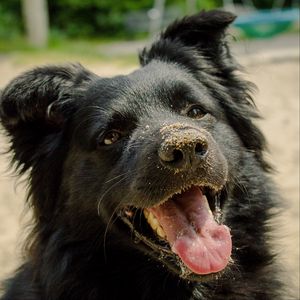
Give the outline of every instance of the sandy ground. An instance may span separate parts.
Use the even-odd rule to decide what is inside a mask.
[[[285,212],[280,219],[273,222],[276,235],[275,243],[279,254],[279,261],[287,273],[286,278],[295,299],[299,299],[299,47],[299,38],[294,36],[287,39],[283,37],[270,41],[249,42],[235,45],[234,49],[240,60],[247,68],[249,79],[255,82],[259,89],[255,98],[259,109],[264,118],[259,124],[266,135],[269,142],[270,153],[268,157],[277,170],[274,178],[278,185],[286,206]],[[16,181],[9,173],[5,172],[9,162],[5,156],[0,156],[0,163],[0,280],[9,275],[19,262],[21,241],[24,234],[24,201],[25,193],[22,184],[16,186]],[[16,64],[8,57],[0,57],[0,87],[4,86],[7,82],[22,71],[28,68],[28,65]],[[101,75],[112,75],[116,73],[126,73],[132,70],[132,67],[119,67],[107,65],[89,64],[88,68]],[[0,151],[4,150],[7,145],[3,136],[0,136]]]

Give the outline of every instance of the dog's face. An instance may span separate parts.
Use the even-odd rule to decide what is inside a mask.
[[[73,117],[70,125],[72,138],[70,144],[70,149],[64,168],[63,185],[68,191],[68,206],[76,211],[85,211],[86,217],[97,213],[110,226],[111,221],[116,227],[119,223],[111,220],[116,213],[129,227],[128,235],[134,234],[143,241],[142,247],[157,259],[164,254],[164,262],[177,273],[183,272],[181,259],[189,266],[181,276],[191,276],[190,269],[202,275],[217,272],[223,269],[228,262],[231,249],[231,240],[228,228],[217,224],[214,219],[217,215],[215,204],[217,199],[223,204],[226,193],[225,188],[232,169],[239,161],[240,142],[232,129],[227,123],[225,114],[210,94],[207,88],[199,82],[185,69],[175,64],[154,61],[139,70],[127,76],[108,79],[97,79],[90,85],[85,94],[84,105]],[[216,257],[214,261],[199,256],[210,255],[200,247],[210,247]],[[187,258],[193,254],[201,263],[194,263]],[[194,249],[191,243],[196,243],[198,248]]]
[[[233,61],[222,38],[224,29],[234,18],[231,14],[215,12],[201,14],[169,27],[158,42],[141,54],[142,67],[129,75],[110,78],[101,78],[85,70],[80,66],[42,68],[26,73],[10,84],[2,93],[1,116],[2,122],[11,136],[15,159],[23,170],[31,168],[31,191],[37,217],[52,220],[56,218],[65,223],[83,240],[91,227],[105,227],[105,234],[122,237],[129,247],[137,248],[168,267],[172,272],[190,280],[202,280],[225,269],[230,259],[232,246],[230,230],[226,225],[226,207],[244,149],[256,151],[259,158],[261,147],[258,140],[251,143],[247,135],[254,137],[260,134],[252,124],[250,118],[252,112],[245,85],[233,75]],[[233,128],[238,122],[240,130]],[[45,200],[38,199],[43,195]]]

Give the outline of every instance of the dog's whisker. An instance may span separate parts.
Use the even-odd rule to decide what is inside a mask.
[[[102,201],[109,192],[120,183],[128,177],[125,174],[123,177],[113,184],[108,188],[106,190],[101,196],[99,200],[98,199],[97,210],[98,216],[102,215],[100,213],[100,209],[101,203]]]
[[[101,196],[99,200],[97,200],[97,213],[99,217],[100,215],[100,209],[101,203],[107,194],[114,188],[123,181],[128,178],[128,174],[133,175],[137,172],[141,170],[143,170],[143,168],[140,169],[135,171],[128,171],[107,181],[106,183],[114,180],[119,179],[118,181],[114,183],[109,187],[105,190],[105,191]]]
[[[119,178],[120,177],[127,176],[125,175],[133,174],[133,171],[129,170],[130,171],[127,171],[118,175],[117,175],[114,177],[104,182],[104,184],[106,184]]]
[[[115,221],[118,217],[117,213],[119,210],[122,204],[120,202],[115,208],[112,213],[109,219],[105,228],[104,234],[103,237],[103,244],[104,256],[105,260],[107,260],[106,249],[106,245],[107,235],[110,227],[112,227]]]
[[[232,182],[245,194],[248,196],[249,196],[248,191],[248,190],[245,184],[240,181],[242,180],[232,174],[231,177]],[[246,197],[249,198],[251,197]]]

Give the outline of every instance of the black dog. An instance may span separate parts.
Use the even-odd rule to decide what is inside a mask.
[[[257,115],[250,95],[251,85],[237,76],[238,67],[231,55],[225,40],[225,29],[235,19],[231,13],[212,11],[198,14],[174,23],[165,30],[158,41],[140,54],[141,68],[129,75],[110,78],[101,78],[78,65],[41,67],[28,72],[15,79],[3,90],[1,98],[1,122],[11,140],[13,159],[20,173],[29,172],[29,202],[34,211],[34,227],[28,243],[27,260],[8,283],[3,300],[31,300],[162,299],[166,300],[185,299],[278,299],[282,289],[268,242],[268,221],[275,205],[276,193],[268,177],[269,167],[263,158],[264,138],[252,121]]]

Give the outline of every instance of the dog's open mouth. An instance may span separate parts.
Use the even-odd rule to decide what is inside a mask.
[[[122,211],[121,216],[122,220],[131,228],[137,238],[138,238],[164,257],[169,257],[174,263],[174,257],[181,270],[182,275],[187,276],[191,274],[198,275],[204,275],[217,273],[225,269],[230,259],[232,246],[230,231],[227,226],[220,224],[221,214],[221,207],[219,202],[222,197],[222,193],[217,193],[208,188],[196,186],[192,186],[187,189],[175,194],[158,205],[148,208],[142,210],[131,207],[127,207]],[[143,211],[143,218],[137,222],[135,216]]]

